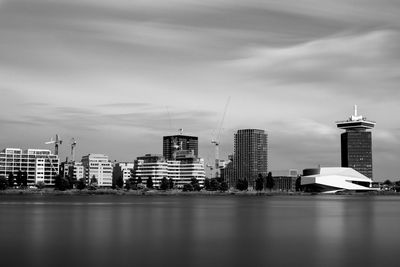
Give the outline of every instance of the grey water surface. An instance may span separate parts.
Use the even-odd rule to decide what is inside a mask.
[[[0,197],[0,244],[1,266],[139,266],[400,266],[400,197],[390,196],[232,196],[45,196],[4,196]]]

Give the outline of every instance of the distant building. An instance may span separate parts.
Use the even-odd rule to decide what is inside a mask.
[[[296,191],[296,181],[298,177],[298,171],[294,169],[291,169],[287,170],[279,170],[271,171],[271,175],[272,175],[274,181],[274,185],[273,190],[282,191]]]
[[[78,181],[85,178],[85,170],[82,162],[78,162],[74,161],[69,164],[68,172],[68,176],[73,180]]]
[[[28,185],[34,185],[39,182],[43,182],[47,185],[53,186],[55,182],[55,178],[59,173],[59,160],[58,156],[53,154],[50,150],[40,149],[30,149],[24,150],[17,148],[6,148],[0,152],[0,176],[4,176],[6,179],[11,172],[15,177],[19,171],[26,172],[27,174]]]
[[[197,156],[198,158],[198,137],[194,136],[182,135],[174,135],[170,136],[164,136],[163,139],[163,155],[166,160],[174,160],[174,154],[177,150],[181,150],[192,151],[196,158]]]
[[[334,193],[342,191],[357,191],[361,192],[370,191],[375,191],[380,189],[372,187],[372,179],[371,179],[351,168],[329,167],[323,167],[325,168],[307,169],[303,170],[303,175],[301,178],[301,185],[305,191],[314,192],[330,193]]]
[[[225,165],[222,169],[221,167],[221,180],[226,182],[230,188],[232,188],[236,187],[236,177],[234,169],[233,159],[233,155],[228,155],[228,161],[226,161]]]
[[[368,120],[362,116],[358,116],[357,111],[357,106],[355,106],[354,114],[348,120],[336,122],[338,128],[346,130],[347,131],[341,134],[341,163],[342,167],[351,167],[369,178],[373,179],[372,147],[372,141],[371,132],[366,130],[373,129],[376,123]]]
[[[163,155],[147,154],[141,157],[138,157],[135,163],[133,174],[136,179],[140,177],[144,184],[149,177],[152,179],[154,188],[158,188],[163,178],[171,179],[174,181],[174,185],[179,188],[183,187],[183,185],[191,182],[192,178],[196,178],[200,186],[204,186],[205,175],[204,166],[204,159],[199,159],[191,152],[186,151],[186,153],[179,151],[176,155],[176,160],[166,160]]]
[[[113,169],[112,164],[108,159],[108,156],[101,154],[90,154],[82,157],[82,164],[84,168],[85,174],[86,183],[90,183],[90,181],[94,176],[97,180],[98,186],[105,187],[112,187],[112,173]]]
[[[259,174],[266,175],[268,170],[268,137],[264,130],[254,129],[241,129],[243,130],[238,130],[234,137],[234,155],[233,166],[235,174],[235,179],[234,183],[236,183],[238,179],[244,179],[248,181],[249,187],[254,187],[254,183]]]
[[[127,183],[125,182],[131,178],[131,175],[134,168],[134,163],[132,162],[118,162],[120,163],[115,163],[113,167],[113,179],[115,182],[118,177],[122,177],[124,184]]]

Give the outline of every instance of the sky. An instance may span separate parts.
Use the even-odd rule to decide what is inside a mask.
[[[300,0],[245,0],[151,0],[0,0],[0,147],[53,148],[43,143],[58,133],[64,141],[60,149],[61,159],[69,155],[71,137],[77,139],[77,157],[90,153],[102,153],[117,161],[131,161],[146,153],[162,153],[162,136],[176,134],[181,127],[186,134],[199,136],[199,154],[208,162],[213,161],[214,149],[210,140],[218,134],[226,103],[227,109],[220,133],[221,153],[223,159],[233,152],[233,135],[238,129],[251,128],[267,130],[269,142],[269,170],[298,169],[321,166],[340,166],[340,129],[336,128],[335,121],[347,119],[353,112],[353,105],[357,104],[359,113],[377,123],[373,133],[373,151],[374,175],[375,180],[399,179],[400,137],[400,1],[396,0]]]

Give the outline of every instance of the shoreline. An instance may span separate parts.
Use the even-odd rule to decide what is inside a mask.
[[[45,195],[58,196],[76,196],[108,195],[121,196],[263,196],[267,197],[278,196],[324,196],[322,195],[330,196],[335,195],[340,196],[344,196],[348,195],[353,196],[400,196],[400,193],[391,191],[367,192],[362,193],[348,192],[337,194],[310,193],[304,192],[292,192],[270,191],[263,191],[259,192],[251,190],[247,191],[229,190],[225,192],[217,191],[200,191],[184,192],[181,190],[168,190],[164,191],[160,190],[141,190],[107,189],[90,190],[86,189],[81,190],[75,189],[61,191],[51,188],[47,189],[9,189],[0,191],[0,196],[13,195],[40,195],[47,196]]]

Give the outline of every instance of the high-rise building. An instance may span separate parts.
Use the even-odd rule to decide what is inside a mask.
[[[338,128],[346,130],[345,132],[341,134],[341,167],[350,167],[354,169],[369,178],[373,179],[372,152],[372,140],[371,131],[366,131],[375,127],[375,122],[368,120],[364,117],[357,114],[357,105],[354,108],[354,115],[350,116],[348,120],[336,122]]]
[[[115,163],[113,167],[113,178],[114,182],[121,176],[125,185],[126,181],[130,179],[134,168],[134,163],[132,162],[117,162],[119,163]]]
[[[254,183],[259,174],[266,175],[268,168],[268,137],[264,130],[256,129],[241,129],[243,130],[238,130],[234,137],[234,156],[233,165],[235,177],[235,183],[239,179],[247,180],[250,187],[254,187]]]
[[[15,177],[19,172],[26,173],[27,177],[28,185],[34,185],[39,182],[43,182],[47,185],[54,186],[55,178],[59,172],[59,159],[57,155],[52,154],[50,150],[38,149],[30,149],[24,150],[17,148],[6,148],[0,152],[0,176],[8,177],[11,172]]]
[[[112,174],[113,170],[112,163],[108,161],[108,156],[101,154],[90,154],[82,157],[82,164],[84,168],[85,172],[85,179],[88,184],[92,178],[96,178],[98,186],[107,187],[112,187]]]
[[[178,150],[182,150],[193,151],[193,153],[197,158],[198,156],[198,137],[194,136],[190,136],[179,134],[181,135],[164,136],[163,139],[163,156],[164,156],[166,160],[173,160],[175,156],[176,151]]]

